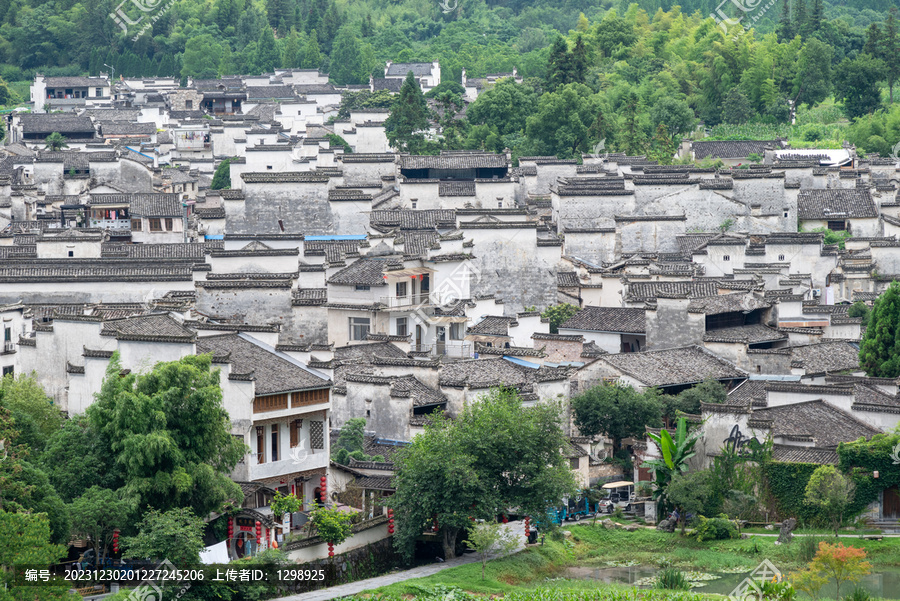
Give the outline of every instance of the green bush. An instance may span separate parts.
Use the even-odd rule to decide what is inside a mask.
[[[870,601],[872,598],[868,591],[861,587],[857,586],[852,593],[844,598],[847,601]]]
[[[685,576],[680,570],[673,568],[665,568],[659,572],[656,578],[656,588],[670,590],[688,590],[690,585]]]
[[[693,533],[700,542],[707,540],[715,540],[734,539],[739,537],[737,529],[732,521],[724,517],[718,517],[710,519],[700,516],[698,520]]]

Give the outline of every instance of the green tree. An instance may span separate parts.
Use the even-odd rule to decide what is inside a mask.
[[[299,68],[302,61],[302,45],[300,35],[293,27],[290,33],[286,38],[284,46],[282,50],[281,67],[287,69]]]
[[[656,128],[660,123],[665,125],[670,138],[681,136],[691,131],[696,121],[694,113],[686,101],[665,96],[659,99],[651,110],[651,121]]]
[[[223,51],[222,46],[212,34],[207,33],[188,38],[182,58],[181,76],[199,79],[208,79],[217,77],[218,71],[219,58]]]
[[[310,514],[310,522],[315,526],[317,534],[325,541],[334,545],[339,545],[349,538],[352,532],[352,526],[351,521],[354,514],[343,511],[337,508],[320,507],[315,508]]]
[[[682,536],[685,532],[687,514],[699,515],[703,512],[707,502],[712,493],[711,476],[709,470],[699,470],[691,472],[674,474],[667,486],[665,494],[670,503],[678,510]]]
[[[631,156],[643,155],[647,146],[647,137],[642,123],[643,107],[640,97],[633,90],[629,90],[624,96],[622,102],[622,121],[617,138],[620,150]]]
[[[222,405],[222,394],[218,371],[211,371],[211,355],[187,356],[178,361],[157,364],[148,374],[122,376],[118,356],[114,355],[99,393],[87,412],[91,422],[110,447],[108,452],[116,457],[116,465],[121,469],[126,493],[139,497],[139,506],[165,510],[177,507],[190,507],[199,515],[221,510],[226,504],[243,500],[241,490],[228,476],[246,452],[246,446],[232,436],[230,420]]]
[[[211,190],[229,189],[231,188],[230,165],[236,158],[227,158],[220,162],[215,171],[210,187]]]
[[[384,125],[387,137],[391,146],[401,151],[414,152],[421,149],[424,143],[424,132],[429,127],[428,111],[425,99],[419,86],[412,72],[409,72],[401,87],[399,95]]]
[[[896,83],[900,77],[900,35],[898,31],[897,7],[893,6],[889,8],[889,15],[885,23],[882,41],[880,58],[885,62],[885,73],[889,89],[889,93],[890,103],[893,104],[893,90]]]
[[[527,118],[537,111],[538,95],[534,88],[526,84],[518,84],[511,78],[501,80],[480,93],[475,101],[468,106],[466,113],[466,118],[471,124],[495,126],[500,136],[525,131]]]
[[[629,386],[621,386],[617,384],[604,384],[589,389],[571,400],[571,404],[574,414],[574,422],[580,433],[585,436],[593,436],[604,434],[613,440],[613,446],[616,451],[621,449],[621,439],[629,437],[642,437],[647,427],[657,428],[662,426],[662,404],[655,390],[640,392]]]
[[[0,537],[5,542],[0,548],[0,601],[75,601],[78,597],[69,592],[71,587],[67,585],[28,586],[20,587],[12,586],[12,567],[26,565],[31,568],[48,568],[59,563],[66,555],[66,546],[50,543],[50,526],[46,515],[41,513],[17,513],[0,508]]]
[[[836,537],[838,537],[840,527],[844,515],[853,500],[855,487],[852,481],[836,469],[835,465],[823,465],[816,469],[810,477],[805,490],[805,502],[817,508],[821,515],[830,521]]]
[[[790,0],[784,0],[782,4],[782,10],[777,27],[776,28],[778,40],[782,42],[791,40],[794,36],[794,32],[793,25],[791,21],[791,17]]]
[[[793,90],[793,104],[794,110],[801,104],[812,106],[825,100],[830,96],[832,88],[832,66],[833,48],[829,45],[822,42],[812,36],[804,45],[799,55],[798,68]]]
[[[558,88],[556,92],[546,93],[540,97],[536,113],[526,119],[526,136],[535,146],[540,154],[553,155],[563,158],[572,158],[588,151],[591,138],[590,130],[598,111],[598,99],[588,87],[579,83],[571,83]]]
[[[66,141],[68,139],[58,132],[53,132],[45,138],[45,149],[51,151],[59,151],[68,147]]]
[[[205,547],[203,539],[204,523],[202,518],[196,516],[190,508],[182,507],[162,512],[155,509],[148,511],[138,525],[136,535],[122,539],[123,557],[141,559],[149,558],[157,560],[167,559],[178,566],[192,566],[200,564],[200,553]]]
[[[517,548],[519,543],[517,534],[496,521],[480,521],[471,525],[468,531],[468,537],[465,541],[466,546],[476,552],[482,562],[482,580],[485,580],[485,571],[488,560],[492,558],[501,558],[510,554]]]
[[[368,83],[367,65],[362,64],[361,46],[353,26],[344,26],[338,31],[331,54],[332,64],[329,76],[339,85]]]
[[[103,562],[113,538],[113,534],[116,529],[124,529],[130,525],[129,519],[136,508],[136,499],[125,496],[119,491],[93,486],[68,506],[71,517],[73,534],[90,540],[94,550],[95,565]]]
[[[723,119],[726,123],[735,124],[741,124],[746,122],[753,114],[749,101],[746,95],[736,85],[728,94],[722,106],[723,115]]]
[[[868,325],[870,314],[870,308],[862,301],[856,301],[848,310],[848,317],[855,318],[862,318],[862,327],[867,327]]]
[[[27,445],[34,453],[39,453],[47,440],[59,429],[63,422],[62,414],[36,381],[33,375],[20,374],[17,378],[9,374],[0,380],[0,405],[9,409],[20,435],[20,442]]]
[[[659,434],[650,433],[646,434],[656,445],[662,457],[661,459],[652,459],[645,462],[642,467],[653,469],[655,479],[654,484],[655,488],[653,496],[661,501],[668,502],[667,494],[669,483],[678,475],[688,470],[688,460],[696,454],[693,449],[701,434],[699,429],[689,433],[687,427],[687,420],[683,417],[678,419],[674,438],[666,429],[661,430]]]
[[[307,69],[319,69],[322,63],[322,59],[316,31],[314,28],[308,32],[308,39],[303,51],[302,68]]]
[[[562,429],[561,407],[547,402],[526,408],[514,392],[496,389],[465,407],[453,422],[438,413],[412,441],[395,455],[395,479],[396,493],[386,501],[394,509],[398,527],[394,544],[407,558],[411,558],[416,540],[425,528],[435,527],[441,534],[441,541],[447,559],[455,557],[458,534],[471,525],[471,518],[492,519],[510,507],[518,507],[525,514],[542,515],[548,502],[555,503],[566,494],[574,493],[575,483],[563,451],[568,445]]]
[[[574,72],[573,55],[568,51],[568,46],[565,40],[562,36],[557,35],[550,50],[547,68],[547,89],[551,92],[562,86],[575,81]]]
[[[541,317],[549,320],[550,333],[558,333],[558,328],[566,321],[575,315],[579,310],[577,306],[567,303],[560,303],[547,308],[541,313]]]
[[[836,588],[836,598],[840,600],[840,589],[843,582],[857,582],[864,576],[870,573],[872,565],[866,561],[866,550],[853,547],[846,547],[840,542],[833,545],[821,541],[817,552],[813,560],[809,565],[809,570],[817,572],[835,580]]]
[[[281,523],[285,514],[297,512],[301,510],[303,501],[294,494],[282,495],[280,491],[276,491],[275,496],[270,505],[274,518],[277,522]]]
[[[869,319],[869,324],[863,336],[860,346],[860,366],[871,377],[884,377],[895,378],[900,376],[900,283],[894,282],[875,300]]]
[[[273,31],[270,27],[264,27],[261,32],[258,42],[256,64],[259,70],[265,73],[271,73],[280,63],[280,54],[277,47],[274,36]]]
[[[660,122],[657,127],[655,136],[652,141],[650,152],[650,158],[662,164],[671,164],[674,158],[677,148],[667,128],[665,123]]]
[[[679,408],[683,412],[696,415],[700,413],[700,403],[711,403],[722,404],[726,402],[727,398],[727,391],[723,385],[718,381],[713,379],[707,379],[699,384],[684,390],[677,395]]]
[[[635,44],[638,39],[632,24],[616,15],[615,11],[609,11],[601,22],[597,25],[593,36],[594,44],[602,53],[604,57],[610,57],[620,48],[626,48]]]
[[[843,102],[845,111],[850,118],[856,118],[872,112],[879,108],[881,103],[881,92],[880,83],[885,79],[886,69],[884,62],[867,54],[861,54],[853,59],[844,59],[836,69],[834,77],[834,85],[835,99]]]
[[[101,439],[100,434],[91,424],[86,415],[81,414],[65,421],[59,430],[49,438],[39,462],[47,474],[51,484],[65,502],[70,502],[84,493],[87,489],[96,484],[104,488],[118,488],[121,484],[119,469],[114,465],[115,458],[109,452],[109,445]]]

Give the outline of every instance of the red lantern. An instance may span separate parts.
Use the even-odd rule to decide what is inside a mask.
[[[334,547],[332,542],[329,542],[328,545],[328,551],[329,549],[328,556],[330,557],[334,557]]]
[[[323,475],[320,479],[321,497],[321,502],[323,505],[326,503],[327,495],[327,477]]]
[[[233,538],[234,532],[234,523],[233,518],[229,518],[228,521],[228,538],[229,540]]]
[[[530,518],[526,516],[524,522],[525,528],[525,532],[526,542],[529,538],[530,524]]]
[[[439,527],[438,521],[436,516],[434,516],[433,521],[433,531],[438,533]]]
[[[507,516],[505,515],[503,515],[502,518],[502,523],[506,524],[509,521]]]
[[[257,545],[261,545],[262,535],[262,526],[260,521],[256,521],[255,524],[256,541]]]
[[[119,536],[119,530],[114,530],[112,541],[113,552],[118,553],[119,548],[118,544]]]

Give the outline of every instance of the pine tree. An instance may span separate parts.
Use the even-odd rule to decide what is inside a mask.
[[[175,73],[174,60],[171,55],[172,54],[167,53],[162,56],[156,75],[159,77],[172,77]]]
[[[673,139],[669,134],[668,129],[664,123],[659,123],[652,144],[651,158],[657,161],[661,164],[671,164],[677,149]]]
[[[629,91],[623,99],[623,114],[624,118],[623,125],[621,129],[620,142],[621,149],[629,156],[636,156],[641,155],[645,152],[646,144],[644,133],[640,125],[640,120],[641,110],[639,97],[633,91]]]
[[[272,29],[266,26],[261,33],[257,49],[257,58],[256,63],[259,69],[264,73],[272,73],[277,65],[280,63],[280,58],[274,37]]]
[[[554,91],[559,87],[570,82],[572,67],[571,55],[568,51],[567,43],[563,37],[558,35],[555,39],[551,48],[548,63],[547,75],[548,91]]]
[[[897,11],[896,7],[891,7],[888,18],[885,23],[882,41],[882,53],[881,58],[885,62],[887,79],[889,87],[890,102],[893,103],[893,89],[900,75],[900,39],[898,39],[898,32]]]
[[[282,52],[281,63],[281,68],[289,69],[298,68],[301,60],[301,47],[300,36],[294,27],[286,39]]]
[[[313,2],[308,15],[306,21],[304,25],[305,31],[310,34],[317,30],[319,26],[319,21],[320,19],[317,4],[314,0]]]
[[[781,16],[777,28],[777,33],[779,41],[790,41],[794,36],[794,31],[791,18],[790,0],[783,0]]]
[[[308,40],[304,49],[303,53],[302,68],[307,69],[317,69],[321,67],[322,59],[319,47],[316,30],[314,28],[309,34]]]
[[[895,378],[900,376],[900,283],[894,281],[888,288],[875,302],[869,318],[869,324],[863,336],[859,350],[860,365],[870,377],[886,377]]]
[[[808,32],[808,17],[806,9],[805,0],[796,0],[796,6],[794,12],[794,17],[793,28],[795,32],[804,35]]]
[[[367,13],[361,24],[361,36],[364,38],[372,37],[375,33],[375,29],[371,14]]]
[[[318,28],[320,46],[325,53],[330,55],[333,42],[342,23],[342,19],[338,11],[336,4],[332,1],[323,15],[321,21],[319,29]]]
[[[391,146],[401,151],[414,152],[420,149],[424,141],[424,132],[429,126],[427,105],[423,94],[412,72],[409,72],[401,87],[399,94],[384,125],[386,134]]]
[[[820,30],[824,21],[824,11],[823,0],[813,0],[813,6],[811,11],[809,24],[810,26],[810,32],[816,32]]]
[[[883,35],[878,23],[872,23],[866,31],[866,41],[863,50],[863,52],[876,58],[880,58],[883,50]]]
[[[582,35],[578,34],[572,54],[572,58],[571,62],[572,66],[572,82],[582,83],[586,82],[588,67],[588,61],[587,52]]]

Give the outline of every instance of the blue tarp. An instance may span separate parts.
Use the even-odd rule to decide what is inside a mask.
[[[535,369],[539,369],[540,365],[523,360],[516,357],[507,356],[503,356],[503,360],[504,359],[514,364],[529,368]]]

